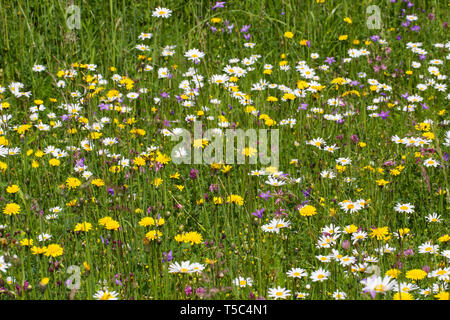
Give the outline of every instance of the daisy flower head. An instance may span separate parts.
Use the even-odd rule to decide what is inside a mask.
[[[436,167],[440,165],[441,164],[437,161],[431,158],[424,160],[424,166],[429,167]]]
[[[338,290],[336,290],[332,295],[332,297],[336,300],[344,300],[346,297],[346,293]]]
[[[32,69],[35,72],[41,72],[46,70],[46,67],[42,65],[34,65]]]
[[[400,203],[397,203],[394,209],[396,211],[402,213],[410,213],[414,212],[414,205],[412,205],[409,203],[404,204]]]
[[[439,247],[438,245],[434,245],[430,242],[432,241],[427,241],[419,246],[418,249],[419,249],[419,253],[423,253],[426,254],[426,253],[430,254],[434,254],[439,252]]]
[[[432,213],[425,217],[428,222],[431,223],[439,223],[443,220],[441,220],[441,216],[436,213]]]
[[[107,289],[100,289],[95,293],[93,297],[98,300],[118,300],[118,293],[114,291],[110,291]]]
[[[198,63],[201,61],[199,60],[205,56],[204,52],[199,51],[199,50],[194,48],[187,51],[184,56],[188,58],[188,60],[190,60],[197,64]]]
[[[10,263],[5,262],[4,257],[5,256],[0,256],[0,271],[2,272],[6,272],[7,270],[11,265]]]
[[[152,38],[153,34],[151,33],[141,33],[138,38],[141,40],[150,39]]]

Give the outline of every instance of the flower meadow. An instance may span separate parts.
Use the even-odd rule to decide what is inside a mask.
[[[447,20],[448,4],[443,1],[338,1],[324,0],[296,1],[91,1],[33,1],[21,2],[1,0],[0,15],[0,298],[7,300],[73,299],[77,300],[220,299],[363,300],[448,300],[450,275],[448,159],[450,146],[448,72],[450,49]],[[204,152],[229,130],[265,129],[279,133],[279,143],[270,145],[270,152],[279,154],[278,164],[249,163],[261,153],[260,144],[233,147],[233,154],[243,156],[246,162],[193,163],[190,152]],[[216,136],[192,135],[187,147],[178,147],[182,130],[191,131],[199,121],[202,132],[212,129]]]

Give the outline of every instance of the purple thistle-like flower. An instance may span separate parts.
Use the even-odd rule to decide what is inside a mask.
[[[359,141],[359,137],[357,135],[353,134],[350,139],[352,142],[357,143]]]

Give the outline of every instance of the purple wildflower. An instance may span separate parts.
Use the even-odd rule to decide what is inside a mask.
[[[330,65],[335,62],[336,62],[335,58],[333,57],[328,57],[325,59],[325,63],[328,63]]]
[[[259,197],[265,200],[266,202],[268,198],[273,196],[270,195],[270,191],[265,192],[267,193],[263,193],[259,194]]]

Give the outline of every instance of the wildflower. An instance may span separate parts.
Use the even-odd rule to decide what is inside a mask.
[[[360,282],[364,285],[363,290],[363,292],[369,292],[380,293],[384,294],[394,288],[395,284],[390,276],[386,276],[382,278],[378,276],[372,276],[372,277],[365,279],[364,279]]]
[[[242,288],[243,287],[247,287],[247,286],[251,287],[253,283],[253,281],[252,279],[248,277],[246,278],[239,276],[239,277],[234,279],[233,282],[233,284]]]
[[[118,230],[120,226],[119,222],[112,219],[111,219],[109,220],[105,223],[105,226],[108,231],[109,230]]]
[[[289,39],[293,38],[294,34],[292,32],[288,31],[284,33],[284,37],[288,38]]]
[[[139,225],[142,226],[146,227],[147,226],[154,226],[155,224],[155,220],[151,217],[145,217],[143,218],[139,221]]]
[[[414,300],[413,296],[408,292],[398,292],[394,294],[393,299],[394,300]]]
[[[424,279],[427,275],[427,272],[424,271],[420,269],[413,269],[408,271],[407,271],[405,276],[407,279],[414,280],[420,280]]]
[[[92,228],[92,224],[88,222],[82,222],[84,223],[79,223],[75,226],[74,231],[77,232],[82,232],[80,231],[86,232],[90,231]]]
[[[346,293],[338,290],[336,290],[332,295],[332,297],[336,300],[344,300],[346,297]]]
[[[277,300],[278,299],[285,299],[291,295],[291,291],[284,288],[282,288],[278,286],[277,288],[270,288],[268,292],[268,296]]]
[[[171,15],[172,11],[170,9],[159,7],[158,7],[153,11],[152,15],[153,17],[162,18],[169,18]]]
[[[385,275],[391,277],[393,279],[397,279],[400,274],[401,274],[401,271],[398,269],[391,269],[387,271],[386,271]]]
[[[204,268],[204,266],[198,263],[190,263],[190,261],[184,261],[180,264],[177,262],[173,262],[169,267],[169,273],[195,273],[193,272],[201,273],[201,272]]]
[[[175,236],[175,240],[178,242],[190,243],[191,245],[195,244],[199,244],[202,243],[203,239],[202,240],[202,235],[197,232],[189,232],[181,234]]]
[[[6,189],[7,192],[11,194],[17,193],[20,189],[18,185],[10,185],[12,186],[8,186]]]
[[[44,254],[46,256],[50,256],[54,257],[54,258],[62,255],[64,250],[63,250],[62,246],[61,248],[58,244],[52,244],[48,245],[46,250]]]
[[[310,205],[306,205],[299,209],[300,216],[313,216],[317,214],[317,211],[315,207]]]
[[[408,203],[404,204],[399,203],[395,206],[394,210],[401,213],[410,213],[414,212],[414,206]]]
[[[305,277],[308,275],[306,271],[304,269],[298,268],[293,268],[286,273],[288,277],[298,278]]]
[[[66,184],[68,189],[75,189],[81,185],[81,181],[78,179],[73,177],[69,177],[68,179],[67,177]]]
[[[4,257],[5,256],[0,256],[0,271],[4,273],[8,270],[7,269],[12,265],[9,263],[5,262]]]
[[[419,253],[427,253],[431,254],[438,253],[439,250],[439,246],[437,245],[433,245],[432,246],[431,241],[428,241],[423,244],[422,244],[418,247],[419,249]]]
[[[331,273],[321,268],[320,268],[310,274],[310,279],[314,282],[321,282],[327,280]]]
[[[387,226],[383,227],[381,227],[372,229],[370,236],[373,238],[376,237],[377,240],[381,240],[386,238],[388,235],[389,231]]]
[[[3,213],[10,216],[19,214],[20,210],[20,206],[17,204],[13,202],[14,203],[8,203],[3,209]]]
[[[118,300],[118,293],[115,291],[110,291],[107,289],[100,289],[95,293],[93,297],[98,300]]]
[[[152,230],[148,232],[147,232],[145,236],[145,238],[151,241],[158,239],[162,237],[162,233],[158,230]]]

